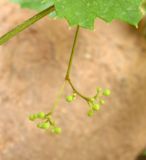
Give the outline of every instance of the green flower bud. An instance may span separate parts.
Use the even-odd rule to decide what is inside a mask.
[[[93,110],[89,110],[87,114],[89,117],[92,117],[94,113],[94,111]]]
[[[102,105],[106,104],[104,103],[106,102],[102,99],[98,102]]]
[[[92,102],[92,104],[95,100],[95,98],[90,98],[90,102]]]
[[[74,98],[78,95],[74,92],[73,95]]]
[[[29,117],[30,122],[31,121],[33,121],[37,119],[37,115],[35,114],[31,115]]]
[[[67,96],[66,99],[66,101],[70,103],[71,102],[75,99],[74,98],[73,96]]]
[[[109,89],[105,89],[103,92],[103,95],[106,96],[110,96],[111,92]]]
[[[96,111],[100,109],[100,105],[98,104],[94,104],[92,107],[94,111]]]
[[[45,113],[44,112],[40,112],[37,114],[37,118],[41,118],[41,119],[45,118]]]
[[[58,134],[60,134],[62,131],[62,129],[58,127],[54,127],[53,129],[53,133]]]
[[[37,127],[43,129],[48,129],[50,126],[50,124],[46,122],[42,123],[37,124]]]
[[[42,126],[43,129],[48,129],[50,126],[50,124],[48,123],[43,123]]]

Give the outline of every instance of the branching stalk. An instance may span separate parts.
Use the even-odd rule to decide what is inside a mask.
[[[84,100],[89,101],[90,98],[87,97],[81,94],[74,86],[70,78],[70,74],[72,65],[73,58],[75,53],[75,49],[77,42],[78,35],[79,33],[79,28],[80,28],[78,25],[77,27],[74,39],[72,48],[71,52],[68,66],[66,74],[65,79],[69,84],[75,93],[79,95],[77,96],[79,96],[84,99]]]
[[[70,79],[67,79],[67,80],[74,92],[80,96],[82,98],[87,101],[91,100],[90,99],[90,98],[83,95],[76,89]]]

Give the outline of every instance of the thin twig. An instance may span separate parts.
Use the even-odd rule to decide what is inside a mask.
[[[13,29],[9,31],[9,32],[5,34],[1,37],[0,38],[0,45],[4,44],[6,42],[22,31],[29,27],[36,22],[41,19],[55,10],[55,7],[53,6],[50,7],[40,12],[34,16],[29,19],[25,21],[24,22]]]

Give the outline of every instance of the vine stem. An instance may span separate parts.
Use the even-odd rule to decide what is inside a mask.
[[[66,74],[65,80],[68,80],[70,77],[70,73],[72,65],[73,57],[75,52],[75,48],[77,43],[78,33],[79,35],[79,28],[80,28],[78,25],[76,30],[74,39],[72,48],[71,52],[68,66]]]
[[[87,101],[91,100],[90,99],[90,98],[83,95],[76,89],[70,79],[70,78],[67,80],[74,92],[80,96],[82,98]]]
[[[57,108],[62,95],[63,94],[66,83],[67,81],[71,87],[72,88],[74,92],[87,101],[89,101],[89,98],[84,96],[84,95],[81,94],[74,86],[70,79],[70,75],[72,64],[73,59],[75,51],[75,48],[77,41],[79,31],[79,27],[78,25],[76,30],[74,39],[72,48],[69,61],[68,66],[66,73],[65,80],[59,91],[59,93],[57,97],[51,110],[47,115],[53,114],[56,109]]]
[[[64,82],[60,88],[59,92],[53,106],[51,110],[48,114],[49,116],[49,114],[53,114],[56,108],[58,107],[59,103],[60,100],[64,91],[65,85],[66,85],[66,81],[64,81]]]
[[[55,10],[55,7],[53,6],[50,7],[40,12],[34,16],[29,19],[25,21],[21,24],[11,30],[5,34],[1,37],[0,38],[0,45],[4,44],[6,42],[12,38],[17,34],[24,30],[36,22],[41,19]]]
[[[75,48],[76,46],[79,33],[79,28],[80,30],[79,24],[76,29],[75,35],[74,38],[73,44],[71,52],[68,66],[65,78],[65,81],[67,81],[75,93],[77,94],[82,98],[87,101],[89,101],[90,98],[83,95],[75,88],[70,78],[70,74],[72,65],[73,58],[75,53]]]

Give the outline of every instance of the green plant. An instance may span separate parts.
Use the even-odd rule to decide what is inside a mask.
[[[103,89],[97,86],[96,92],[94,96],[88,97],[84,95],[79,91],[76,88],[72,82],[70,75],[71,68],[76,46],[80,28],[83,27],[89,29],[94,29],[94,22],[96,18],[100,18],[107,22],[111,22],[112,20],[117,19],[122,20],[137,27],[138,23],[141,19],[143,15],[141,9],[142,4],[143,0],[125,0],[110,0],[79,0],[22,0],[11,0],[14,2],[20,3],[21,6],[33,9],[40,10],[45,9],[34,16],[10,31],[4,35],[0,39],[0,45],[6,42],[20,32],[27,28],[40,19],[49,14],[54,13],[54,14],[50,16],[55,16],[58,18],[64,18],[68,21],[70,26],[77,26],[75,34],[69,62],[65,77],[64,82],[59,91],[58,97],[56,99],[52,108],[48,113],[40,112],[36,114],[30,115],[29,118],[31,121],[40,120],[40,121],[37,125],[38,128],[50,130],[54,133],[61,133],[61,128],[59,128],[55,122],[52,117],[57,107],[64,90],[65,84],[69,84],[72,89],[72,94],[66,97],[66,101],[70,103],[75,100],[77,96],[84,100],[88,104],[89,108],[87,114],[90,118],[94,113],[99,110],[101,106],[105,104],[104,97],[109,96],[111,93],[109,89]]]

